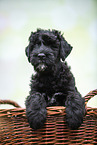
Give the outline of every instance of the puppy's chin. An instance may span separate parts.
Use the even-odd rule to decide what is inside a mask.
[[[36,67],[36,71],[43,72],[46,70],[47,66],[44,64],[40,64]]]

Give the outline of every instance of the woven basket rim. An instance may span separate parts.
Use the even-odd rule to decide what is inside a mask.
[[[12,115],[11,114],[10,110],[11,111],[16,113],[15,114],[17,113],[18,115],[18,111],[20,113],[21,111],[21,114],[25,114],[25,108],[23,108],[15,102],[11,100],[0,100],[0,104],[5,104],[12,105],[16,108],[10,109],[0,109],[0,116],[2,116],[1,112],[3,112],[3,113],[6,112],[7,112],[7,114],[5,113],[5,115]],[[47,107],[47,114],[49,115],[64,114],[65,114],[65,108],[67,107],[61,106],[53,106],[51,107]],[[96,95],[97,95],[97,89],[92,91],[91,91],[84,97],[85,99],[85,105],[87,105],[88,101]],[[91,110],[92,107],[88,107],[88,110],[90,108]],[[97,108],[93,108],[94,110],[97,109]],[[86,109],[87,111],[87,106]]]

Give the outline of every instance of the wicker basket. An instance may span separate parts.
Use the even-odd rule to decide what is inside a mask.
[[[44,144],[57,145],[63,145],[67,144],[74,145],[72,144],[83,145],[81,144],[96,145],[97,143],[97,108],[92,108],[88,107],[87,110],[86,117],[85,115],[83,123],[78,130],[69,130],[67,126],[64,118],[65,112],[65,107],[59,106],[61,107],[48,107],[47,109],[48,111],[47,120],[43,128],[36,131],[32,130],[29,126],[25,113],[25,109],[21,108],[18,104],[12,101],[7,100],[0,100],[0,104],[11,104],[15,106],[17,108],[11,109],[0,109],[0,145],[24,145],[26,144],[31,145],[35,144],[36,145]],[[95,95],[97,95],[97,90],[93,90],[95,91],[91,91],[88,95],[85,96],[86,103],[87,105],[88,100],[94,96]]]

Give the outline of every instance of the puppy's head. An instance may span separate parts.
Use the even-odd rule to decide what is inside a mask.
[[[28,61],[33,65],[35,70],[41,72],[48,71],[46,70],[51,71],[53,70],[55,66],[60,60],[61,58],[64,61],[67,56],[68,56],[72,49],[72,47],[67,42],[64,38],[59,31],[55,30],[49,31],[51,30],[47,30],[37,29],[37,31],[36,32],[32,32],[29,38],[29,44],[26,48],[26,54],[28,58]]]

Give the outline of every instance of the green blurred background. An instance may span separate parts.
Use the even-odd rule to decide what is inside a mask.
[[[37,28],[50,29],[56,29],[62,31],[66,40],[73,46],[73,49],[67,60],[76,79],[76,84],[79,90],[84,97],[87,93],[92,90],[97,89],[97,31],[97,0],[0,0],[0,99],[10,99],[15,101],[19,103],[23,107],[25,107],[24,103],[25,99],[28,94],[30,89],[29,86],[31,74],[35,72],[30,64],[29,64],[25,55],[25,48],[28,44],[28,38],[31,32],[36,30]],[[88,104],[90,106],[97,107],[97,96],[91,100]]]

